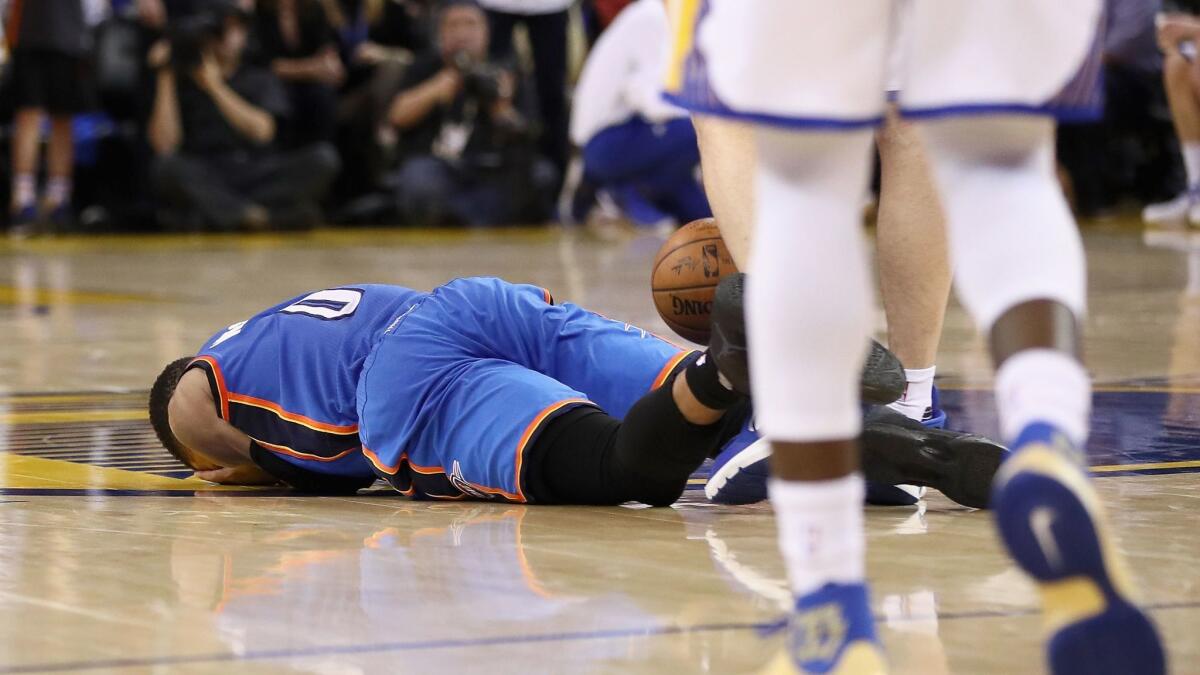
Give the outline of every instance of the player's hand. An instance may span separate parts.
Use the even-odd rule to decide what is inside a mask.
[[[268,485],[274,485],[280,482],[254,465],[244,465],[236,467],[228,467],[209,470],[199,470],[194,473],[195,477],[208,482],[224,485],[243,485],[247,486]]]

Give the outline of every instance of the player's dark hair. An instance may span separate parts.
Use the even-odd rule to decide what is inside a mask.
[[[197,469],[188,459],[182,445],[171,431],[168,416],[168,406],[180,380],[194,358],[189,356],[170,362],[159,375],[152,386],[149,397],[149,416],[151,424],[160,442],[172,456],[193,470]]]

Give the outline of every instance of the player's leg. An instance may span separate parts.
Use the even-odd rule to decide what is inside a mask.
[[[12,156],[12,192],[10,208],[15,222],[28,225],[36,216],[36,181],[41,122],[44,116],[42,110],[37,108],[23,108],[15,111]]]
[[[1188,218],[1190,209],[1200,198],[1200,94],[1198,94],[1195,73],[1197,65],[1174,48],[1164,52],[1163,76],[1174,127],[1180,144],[1186,172],[1187,185],[1183,194],[1165,202],[1148,205],[1143,212],[1143,218],[1146,222],[1158,224],[1181,224]]]
[[[857,204],[867,178],[870,132],[799,133],[775,130],[758,131],[757,216],[753,247],[754,273],[748,280],[747,314],[752,378],[759,424],[772,444],[770,496],[779,526],[780,542],[797,602],[797,617],[807,617],[834,602],[850,613],[866,611],[862,509],[864,485],[859,468],[858,437],[861,427],[857,376],[871,329],[871,286]],[[854,621],[859,632],[837,660],[845,664],[879,659],[866,644],[875,638],[869,620]],[[808,665],[836,662],[810,644],[791,657]]]
[[[1163,655],[1151,623],[1132,603],[1133,590],[1106,532],[1101,506],[1082,466],[1090,405],[1090,379],[1080,360],[1080,324],[1085,302],[1084,257],[1080,237],[1055,179],[1053,119],[1036,117],[998,116],[930,122],[924,127],[950,222],[950,237],[960,297],[982,327],[990,329],[991,351],[997,367],[996,391],[1003,432],[1015,451],[998,475],[992,501],[1002,538],[1019,564],[1041,584],[1051,638],[1049,645],[1051,667],[1057,673],[1163,672]]]
[[[882,301],[887,319],[889,348],[904,364],[908,384],[904,398],[892,404],[893,409],[921,422],[932,408],[932,388],[936,356],[951,282],[944,219],[939,198],[921,142],[916,130],[892,109],[876,138],[881,160],[881,192],[877,225],[878,265]]]
[[[636,501],[658,506],[672,504],[682,494],[691,475],[728,435],[724,404],[702,403],[688,381],[690,372],[679,372],[665,385],[645,395],[619,420],[599,410],[580,407],[550,423],[530,452],[529,491],[531,498],[540,503],[607,504]]]
[[[70,206],[72,187],[72,176],[74,168],[74,139],[71,115],[53,115],[51,119],[50,134],[47,152],[47,180],[44,209],[56,221],[63,219]]]
[[[858,379],[871,326],[871,284],[859,220],[859,199],[865,187],[871,131],[883,108],[883,66],[889,17],[876,6],[795,1],[745,3],[728,0],[704,4],[684,2],[675,15],[682,23],[668,79],[668,92],[694,111],[730,115],[754,121],[827,130],[802,132],[762,127],[755,131],[754,227],[747,304],[752,379],[758,422],[773,445],[771,494],[783,553],[797,604],[789,623],[788,648],[770,668],[783,672],[884,672],[864,583],[863,489],[856,438],[861,428]],[[689,43],[688,21],[699,22],[693,49]]]
[[[707,115],[696,114],[693,119],[700,151],[703,182],[712,212],[720,228],[722,237],[738,268],[744,271],[749,269],[751,240],[754,224],[754,186],[755,156],[754,127],[744,122]]]

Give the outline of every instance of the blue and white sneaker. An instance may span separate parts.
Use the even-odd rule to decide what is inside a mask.
[[[767,483],[769,476],[769,458],[772,450],[766,439],[759,436],[756,430],[753,414],[747,416],[740,431],[722,449],[715,459],[710,476],[705,486],[705,493],[709,500],[715,503],[734,505],[756,503],[767,499]]]
[[[928,428],[945,429],[947,421],[947,415],[940,405],[940,394],[936,384],[932,388],[932,394],[931,405],[926,411],[922,418],[921,423]]]
[[[1134,604],[1135,591],[1107,531],[1103,509],[1085,470],[1078,460],[1080,453],[1062,432],[1049,424],[1035,422],[1024,428],[1014,444],[1015,452],[997,474],[992,500],[1000,535],[1012,557],[1040,587],[1048,636],[1047,649],[1050,670],[1057,675],[1113,675],[1131,673],[1154,675],[1165,673],[1165,656],[1158,633],[1147,615]]]
[[[798,673],[818,673],[834,675],[882,675],[888,672],[883,650],[878,640],[865,584],[829,584],[796,599],[795,611],[787,618],[786,648],[761,671],[765,675],[780,675]]]

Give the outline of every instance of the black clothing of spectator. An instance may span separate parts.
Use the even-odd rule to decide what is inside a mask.
[[[282,60],[296,62],[324,57],[334,60],[338,59],[338,35],[324,9],[317,0],[295,0],[296,31],[290,40],[281,27],[279,0],[260,2],[254,26],[254,34],[257,40],[255,57],[270,67],[284,82],[292,112],[290,122],[283,130],[283,147],[298,147],[316,142],[333,141],[336,129],[337,94],[343,75],[328,74],[323,78],[291,72],[280,66]],[[340,71],[340,61],[335,68]]]
[[[486,15],[472,1],[449,2],[440,12],[437,30],[439,53],[414,64],[406,74],[405,85],[392,104],[389,117],[399,131],[407,156],[398,174],[400,203],[406,219],[417,224],[431,225],[452,222],[471,225],[488,225],[541,220],[547,216],[557,174],[547,160],[538,157],[526,120],[514,104],[519,98],[517,79],[509,68],[488,58],[488,32]]]
[[[6,37],[12,52],[11,72],[13,104],[15,108],[37,108],[55,115],[72,115],[86,110],[95,104],[91,68],[86,56],[91,44],[90,32],[84,18],[82,0],[16,0],[10,11]]]
[[[449,104],[435,107],[422,121],[402,133],[401,155],[435,154],[445,159],[473,165],[498,167],[502,164],[504,151],[515,143],[520,144],[527,139],[523,134],[515,134],[511,126],[497,124],[487,109],[487,103],[464,89]],[[440,55],[432,54],[421,58],[410,66],[401,82],[400,91],[411,89],[430,79],[446,66]],[[510,68],[500,68],[511,73]]]
[[[269,70],[243,61],[247,36],[244,15],[232,9],[221,15],[222,33],[201,48],[201,65],[190,71],[159,62],[155,100],[149,126],[150,141],[157,154],[150,173],[166,224],[189,229],[205,227],[221,229],[290,229],[315,225],[320,219],[319,203],[340,166],[336,153],[329,144],[314,144],[285,153],[275,150],[278,131],[289,112],[283,85]]]
[[[569,15],[567,11],[536,15],[514,14],[489,10],[488,14],[491,30],[491,54],[495,59],[510,60],[514,57],[513,44],[513,32],[518,23],[526,27],[533,58],[533,77],[536,95],[536,103],[541,125],[539,144],[542,153],[553,162],[560,175],[565,169],[570,150],[568,138],[569,114],[566,96],[567,54],[567,42]]]
[[[84,16],[82,0],[15,0],[15,4],[10,8],[9,44],[17,48],[47,50],[79,56],[89,48],[87,27]]]
[[[262,149],[235,130],[221,113],[211,97],[199,89],[190,78],[180,78],[176,83],[183,130],[182,152],[195,155],[216,156],[240,153],[254,153]],[[283,84],[266,69],[252,65],[242,65],[228,81],[229,86],[243,99],[273,116],[277,125],[285,123],[291,110]]]

